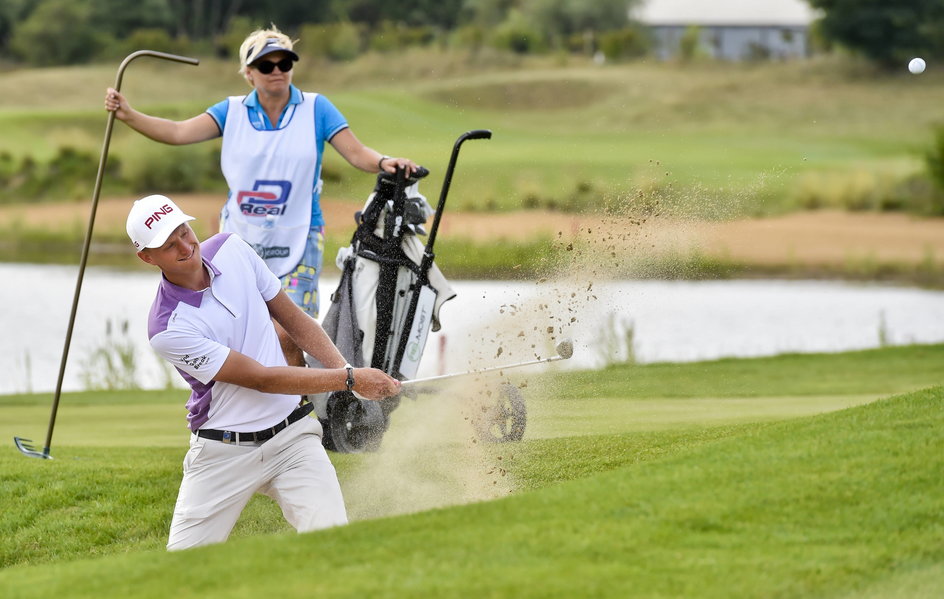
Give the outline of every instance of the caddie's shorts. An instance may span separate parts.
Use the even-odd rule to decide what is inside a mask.
[[[322,270],[324,246],[324,226],[312,226],[309,232],[306,247],[301,261],[293,271],[281,278],[283,289],[290,298],[306,313],[314,318],[319,316],[320,297],[318,287],[319,278]]]

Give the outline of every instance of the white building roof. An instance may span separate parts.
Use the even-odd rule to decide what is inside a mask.
[[[815,10],[804,0],[643,0],[630,13],[630,17],[648,25],[808,25],[819,16],[819,11]]]

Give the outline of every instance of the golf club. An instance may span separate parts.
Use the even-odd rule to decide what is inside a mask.
[[[557,344],[556,349],[557,355],[552,357],[544,358],[503,366],[492,367],[474,370],[467,372],[442,375],[410,380],[406,381],[402,381],[401,385],[406,386],[420,383],[424,383],[443,380],[452,378],[479,374],[501,370],[551,362],[559,360],[565,360],[571,358],[573,354],[573,341],[570,339],[566,339]]]
[[[103,145],[92,198],[92,203],[78,273],[71,310],[49,422],[45,443],[43,451],[36,450],[32,445],[32,440],[14,436],[15,446],[26,456],[47,459],[52,459],[50,455],[51,440],[54,428],[65,370],[72,336],[80,293],[85,271],[104,172],[106,164],[115,115],[114,111],[108,113]],[[147,56],[194,65],[200,64],[198,59],[149,50],[139,50],[127,56],[121,63],[118,69],[114,89],[120,91],[124,71],[130,62],[142,56]]]

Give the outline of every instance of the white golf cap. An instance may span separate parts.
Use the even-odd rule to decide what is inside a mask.
[[[131,240],[136,250],[159,247],[163,245],[174,230],[182,224],[195,219],[185,213],[171,200],[167,197],[162,195],[152,195],[135,201],[129,213],[126,226],[127,233]]]

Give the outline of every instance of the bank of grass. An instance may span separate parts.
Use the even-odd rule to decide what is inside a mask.
[[[530,431],[557,433],[491,449],[514,482],[510,499],[407,516],[360,522],[346,528],[300,536],[292,534],[270,500],[252,501],[228,544],[182,555],[162,551],[186,442],[181,390],[66,394],[60,408],[51,462],[25,458],[10,444],[0,454],[0,486],[4,508],[0,514],[0,585],[8,597],[212,595],[214,582],[239,571],[235,597],[273,591],[283,595],[457,596],[472,593],[493,596],[838,596],[899,581],[907,588],[941,584],[940,565],[944,482],[939,475],[943,460],[941,388],[869,403],[878,397],[939,384],[943,345],[888,348],[848,353],[613,367],[594,373],[551,373],[532,384]],[[45,394],[0,398],[0,435],[42,439],[51,397]],[[375,455],[333,455],[342,483]],[[394,414],[393,427],[415,425],[416,406]],[[640,409],[664,411],[658,425],[636,422]],[[205,575],[195,580],[178,569],[196,559]],[[456,447],[443,446],[439,459],[459,459]]]
[[[249,597],[264,593],[287,597],[327,596],[428,597],[459,596],[522,597],[572,596],[801,597],[883,596],[889,588],[904,590],[896,596],[932,597],[944,583],[942,536],[944,441],[939,433],[944,417],[939,407],[944,391],[937,387],[834,413],[763,425],[749,425],[692,434],[569,438],[584,463],[605,464],[596,471],[572,471],[575,478],[547,483],[545,475],[533,468],[528,488],[502,500],[364,522],[317,533],[240,536],[223,545],[170,554],[155,546],[167,519],[141,503],[157,505],[172,497],[171,457],[162,452],[84,453],[81,460],[39,463],[4,457],[4,488],[17,483],[16,506],[36,502],[31,519],[23,508],[3,511],[4,538],[20,540],[15,530],[25,522],[42,532],[24,550],[48,552],[32,566],[13,566],[0,571],[0,581],[8,597],[195,597],[216,595],[222,580],[228,580],[227,595]],[[526,444],[520,462],[551,464],[556,456],[544,447]],[[188,574],[199,562],[200,576]]]
[[[688,253],[670,252],[648,256],[630,255],[620,257],[621,267],[608,267],[609,276],[643,279],[682,280],[710,280],[762,278],[865,281],[912,285],[928,288],[944,288],[944,264],[931,257],[916,263],[897,261],[852,260],[839,264],[799,264],[787,257],[780,263],[755,264],[735,261],[723,256],[710,255],[694,249]],[[449,279],[488,279],[492,280],[529,279],[554,274],[559,265],[567,263],[566,252],[560,243],[543,236],[529,239],[480,241],[458,238],[439,237],[434,248],[437,264]],[[43,264],[78,264],[81,257],[86,225],[77,223],[63,229],[27,227],[21,223],[0,224],[0,261]],[[111,231],[96,229],[90,251],[89,265],[136,269],[147,268],[128,248],[125,232],[116,230]],[[341,273],[333,263],[338,249],[350,244],[350,233],[328,233],[325,246],[324,274],[338,277]],[[199,236],[206,233],[199,224],[194,226]]]

